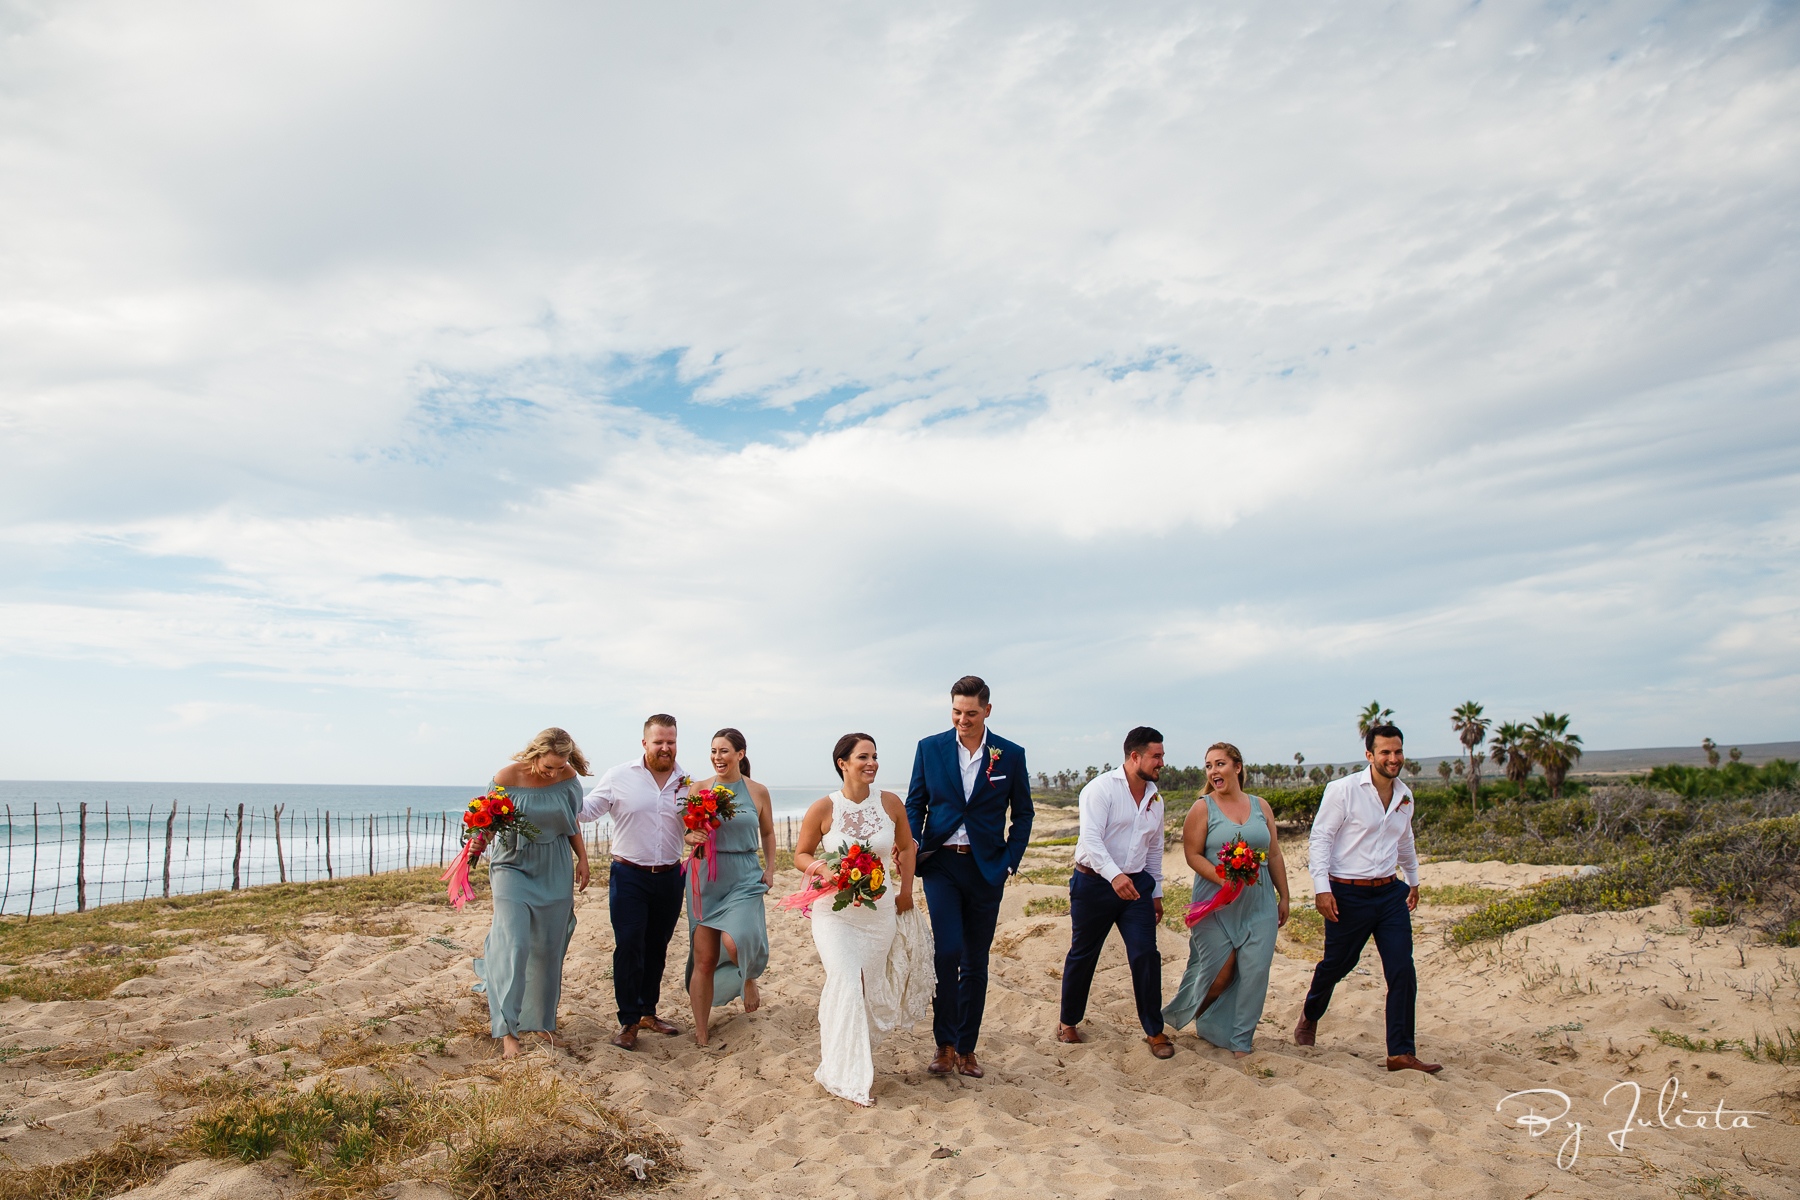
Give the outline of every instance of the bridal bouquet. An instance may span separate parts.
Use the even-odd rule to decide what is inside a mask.
[[[1196,902],[1189,906],[1184,918],[1186,927],[1191,928],[1208,914],[1233,902],[1246,887],[1253,886],[1258,882],[1261,868],[1267,859],[1267,852],[1251,848],[1241,836],[1221,847],[1218,857],[1218,870],[1224,881],[1219,891],[1208,900]]]
[[[810,906],[814,900],[835,893],[832,911],[839,911],[853,905],[874,907],[877,900],[885,894],[885,872],[880,858],[858,843],[835,855],[821,855],[820,859],[833,869],[817,883],[782,899],[779,904],[783,909],[798,909],[804,916],[811,917]]]
[[[519,815],[516,804],[503,786],[496,785],[487,793],[470,800],[462,818],[461,840],[464,848],[439,881],[448,881],[448,897],[459,910],[467,900],[475,898],[469,879],[469,869],[490,842],[497,840],[507,849],[514,849],[521,833],[534,841],[542,836],[542,830]]]

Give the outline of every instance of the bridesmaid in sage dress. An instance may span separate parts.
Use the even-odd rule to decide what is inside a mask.
[[[1223,881],[1216,864],[1221,847],[1238,838],[1269,855],[1257,884],[1245,888],[1233,901],[1203,918],[1190,929],[1190,957],[1175,997],[1164,1009],[1164,1021],[1174,1030],[1193,1020],[1197,1036],[1242,1058],[1251,1052],[1253,1034],[1264,1008],[1277,930],[1290,916],[1287,877],[1271,809],[1263,799],[1243,793],[1243,757],[1233,745],[1218,742],[1207,750],[1204,767],[1208,779],[1204,801],[1191,809],[1184,825],[1184,856],[1194,870],[1193,899],[1202,902],[1217,894]]]
[[[533,1032],[554,1046],[568,1044],[555,1036],[565,954],[574,929],[573,892],[588,887],[589,869],[585,845],[576,820],[583,800],[579,776],[591,774],[588,763],[569,734],[555,727],[539,733],[492,781],[506,788],[521,816],[541,831],[536,839],[520,835],[511,849],[493,842],[489,868],[494,913],[482,956],[474,961],[474,970],[483,982],[489,1009],[492,1036],[502,1041],[503,1058],[517,1057],[520,1032]]]
[[[717,830],[717,879],[709,879],[703,861],[692,864],[697,873],[688,877],[687,904],[690,944],[686,977],[698,1045],[708,1045],[710,1012],[742,994],[745,1013],[755,1012],[760,1003],[756,982],[767,966],[768,944],[764,898],[773,882],[775,851],[771,798],[766,787],[748,778],[747,742],[738,730],[726,727],[713,736],[710,753],[716,776],[695,787],[716,787],[735,794],[738,814]],[[705,840],[703,834],[689,832],[685,839],[690,848]],[[756,859],[759,839],[766,865]]]

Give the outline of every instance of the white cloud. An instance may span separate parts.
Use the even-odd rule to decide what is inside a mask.
[[[588,705],[595,721],[680,704],[783,731],[757,761],[794,770],[844,722],[930,727],[944,682],[968,668],[992,673],[1047,766],[1137,719],[1330,756],[1351,697],[1374,690],[1420,717],[1475,693],[1517,707],[1575,706],[1593,745],[1688,737],[1698,721],[1747,741],[1792,733],[1795,403],[1796,28],[1784,10],[1632,12],[1352,5],[1335,9],[946,5],[891,16],[809,8],[592,11],[421,6],[158,10],[97,3],[12,12],[0,138],[0,433],[9,449],[0,649],[19,663],[83,662],[136,679],[202,673],[229,687],[357,689],[398,699],[364,736],[474,744],[464,703]],[[343,733],[319,752],[388,772],[378,753]]]

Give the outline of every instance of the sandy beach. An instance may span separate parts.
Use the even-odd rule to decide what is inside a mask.
[[[1466,908],[1424,905],[1416,916],[1420,1056],[1445,1064],[1439,1077],[1383,1069],[1381,973],[1372,947],[1341,989],[1312,1049],[1289,1038],[1317,950],[1284,936],[1256,1053],[1240,1061],[1181,1032],[1173,1060],[1155,1061],[1136,1027],[1122,948],[1111,941],[1096,980],[1084,1046],[1053,1040],[1067,918],[1023,913],[1030,899],[1067,894],[1055,885],[1020,883],[1007,890],[980,1053],[986,1079],[931,1078],[929,1026],[892,1038],[877,1051],[876,1108],[862,1111],[826,1095],[811,1079],[819,1048],[812,1010],[822,977],[806,921],[770,909],[772,956],[760,1013],[720,1009],[710,1051],[683,1037],[644,1036],[635,1055],[608,1046],[613,1003],[604,887],[579,898],[562,1008],[571,1050],[533,1049],[523,1061],[673,1134],[692,1169],[665,1193],[682,1197],[874,1195],[1101,1198],[1192,1195],[1465,1197],[1739,1195],[1800,1197],[1800,1081],[1793,1067],[1658,1044],[1653,1027],[1698,1039],[1752,1039],[1800,1025],[1800,952],[1754,942],[1741,930],[1699,930],[1684,922],[1685,895],[1634,913],[1561,917],[1508,940],[1453,952],[1441,930]],[[0,1044],[18,1048],[0,1067],[0,1149],[19,1167],[64,1160],[108,1144],[133,1122],[173,1131],[196,1111],[155,1085],[159,1075],[227,1071],[254,1078],[323,1074],[330,1048],[362,1043],[373,1062],[336,1069],[351,1084],[390,1070],[421,1083],[501,1071],[468,963],[487,930],[485,902],[462,912],[416,904],[370,916],[368,931],[228,936],[188,946],[101,1002],[9,1003],[0,1008]],[[263,1163],[193,1161],[137,1195],[198,1200],[299,1195],[307,1188],[279,1159]],[[1423,883],[1518,888],[1571,869],[1444,861],[1425,865]],[[1572,1164],[1566,1124],[1537,1139],[1515,1122],[1529,1103],[1503,1098],[1533,1088],[1564,1092],[1584,1130]],[[660,1013],[686,1028],[682,928],[676,935]],[[1161,931],[1166,995],[1187,959],[1185,937]],[[1641,1085],[1640,1120],[1620,1149],[1609,1143],[1630,1105],[1620,1081]],[[1296,904],[1307,898],[1304,842],[1285,843]],[[415,1200],[449,1195],[433,1184],[396,1182],[383,1193]],[[1717,1108],[1760,1111],[1747,1128],[1710,1128]],[[1673,1077],[1682,1096],[1659,1121],[1657,1090]],[[1027,867],[1067,860],[1069,848],[1034,849]],[[127,1055],[95,1070],[93,1047]],[[1561,1101],[1538,1095],[1537,1112],[1559,1113]],[[792,872],[778,880],[777,896],[798,886]]]

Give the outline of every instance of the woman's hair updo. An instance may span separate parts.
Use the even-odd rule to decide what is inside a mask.
[[[564,756],[579,775],[587,776],[592,774],[587,761],[571,735],[561,728],[552,727],[542,731],[521,751],[512,756],[514,762],[529,764],[546,755]]]
[[[858,732],[846,734],[838,739],[833,750],[833,765],[840,778],[844,779],[844,771],[840,764],[851,756],[860,742],[867,741],[874,747],[875,739],[870,735]]]
[[[727,727],[719,730],[713,736],[715,740],[722,738],[728,741],[732,748],[741,754],[745,754],[747,750],[747,743],[743,734],[735,728]],[[749,778],[751,774],[750,762],[746,756],[739,761],[739,769],[744,778]]]

